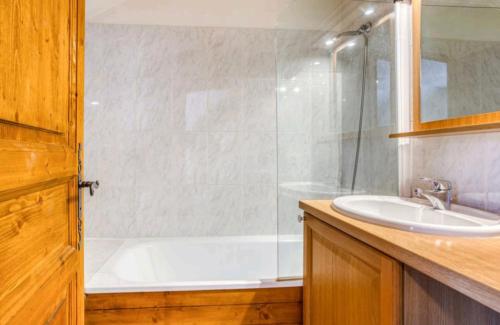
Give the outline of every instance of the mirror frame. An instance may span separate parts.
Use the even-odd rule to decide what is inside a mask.
[[[420,85],[421,79],[421,43],[422,39],[421,35],[422,11],[422,0],[412,0],[412,40],[413,70],[412,74],[413,90],[413,106],[412,127],[414,132],[423,131],[457,129],[463,128],[469,130],[482,129],[486,126],[490,127],[494,124],[500,124],[500,109],[496,112],[485,113],[434,121],[426,122],[421,122],[421,89]]]

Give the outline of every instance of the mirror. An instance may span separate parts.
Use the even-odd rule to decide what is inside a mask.
[[[466,126],[500,122],[500,0],[420,0],[414,0],[414,83],[414,96],[414,131],[422,130]]]

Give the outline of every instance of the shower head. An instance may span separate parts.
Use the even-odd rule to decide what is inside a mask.
[[[369,22],[360,26],[360,29],[359,27],[358,31],[363,34],[367,34],[371,32],[373,25],[371,22]]]
[[[353,31],[349,31],[343,32],[337,35],[337,38],[344,37],[349,37],[353,36],[366,35],[371,32],[372,27],[372,23],[371,22],[367,22],[369,23],[364,24],[357,30]]]

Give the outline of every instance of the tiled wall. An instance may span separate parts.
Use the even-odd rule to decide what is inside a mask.
[[[302,225],[297,222],[296,216],[301,213],[297,203],[298,199],[332,199],[337,196],[350,194],[357,136],[361,90],[363,41],[362,37],[345,40],[357,42],[356,46],[344,48],[332,55],[331,50],[321,46],[321,34],[305,33],[297,40],[297,33],[289,34],[281,32],[278,38],[278,73],[279,77],[278,96],[278,208],[279,230],[280,234],[302,233]],[[398,152],[397,141],[388,138],[388,134],[395,132],[397,128],[395,64],[394,53],[394,23],[392,17],[373,29],[370,39],[365,109],[361,149],[356,191],[371,194],[398,195]]]
[[[93,198],[86,197],[86,234],[91,237],[191,236],[206,235],[276,234],[276,103],[275,32],[270,30],[109,25],[89,24],[87,28],[86,63],[85,162],[87,179],[100,179],[101,187]]]
[[[412,139],[412,176],[414,180],[420,177],[439,177],[453,182],[454,188],[454,200],[461,204],[493,212],[500,213],[500,133],[480,133],[482,134],[454,135],[431,138],[422,138]]]
[[[302,198],[331,198],[338,190],[342,172],[342,154],[348,156],[348,145],[340,141],[339,107],[335,106],[331,55],[319,41],[324,33],[311,31],[300,31],[91,24],[87,26],[86,65],[85,162],[87,179],[99,179],[102,185],[95,197],[86,197],[86,234],[91,237],[126,237],[248,235],[275,234],[279,225],[279,234],[301,233],[302,226],[297,221],[297,199]],[[368,122],[370,141],[364,140],[363,154],[371,156],[360,169],[360,186],[380,189],[386,193],[393,190],[393,183],[367,176],[372,165],[378,170],[377,175],[389,175],[397,185],[397,153],[386,135],[394,120],[392,102],[384,102],[388,116],[371,107],[367,110],[366,121],[381,121],[383,128],[376,128]],[[392,101],[393,59],[384,49],[390,49],[391,26],[389,21],[383,28],[374,30],[370,58],[370,78],[368,104],[374,106],[380,93]],[[377,87],[377,59],[382,58],[389,60],[389,80]]]
[[[318,42],[325,32],[301,31],[278,31],[277,36],[278,105],[278,217],[280,234],[302,233],[302,224],[298,223],[297,216],[301,212],[298,206],[298,199],[327,198],[333,196],[327,192],[336,191],[338,175],[338,143],[335,131],[335,112],[332,108],[330,88],[331,76],[330,50],[324,47],[322,42]]]
[[[398,195],[398,148],[396,140],[389,139],[388,135],[396,131],[398,122],[396,97],[396,67],[394,38],[394,19],[390,18],[372,30],[369,36],[367,76],[363,121],[363,128],[355,190],[369,194]],[[341,138],[341,153],[339,157],[341,162],[340,179],[342,188],[350,189],[352,184],[359,125],[364,45],[362,37],[357,37],[355,46],[344,48],[336,53],[335,77],[337,81],[335,88],[336,99],[334,103],[341,123],[339,130]]]
[[[278,175],[280,183],[289,182],[317,182],[331,184],[337,184],[338,170],[336,164],[332,164],[332,156],[337,158],[336,140],[329,137],[335,133],[335,112],[331,110],[331,96],[330,92],[331,72],[330,52],[327,48],[318,46],[318,41],[324,33],[304,31],[279,31],[277,35],[278,91],[278,125],[280,160]],[[321,143],[333,152],[326,154],[325,150],[321,150]]]
[[[336,112],[332,109],[331,82],[331,68],[330,51],[320,40],[324,39],[325,32],[281,30],[277,34],[278,107],[277,125],[278,147],[278,217],[279,251],[278,268],[280,277],[301,277],[294,266],[302,263],[302,250],[289,250],[289,234],[301,235],[303,231],[303,224],[298,222],[297,216],[302,214],[297,201],[308,199],[327,199],[332,197],[338,186],[338,161],[339,145],[336,130]]]

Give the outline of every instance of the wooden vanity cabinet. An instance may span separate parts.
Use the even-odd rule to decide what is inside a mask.
[[[499,325],[500,323],[500,314],[470,298],[435,280],[405,265],[404,270],[404,325]]]
[[[305,248],[304,291],[304,324],[309,325],[339,325],[356,324],[371,325],[393,325],[402,323],[402,267],[399,262],[311,216],[306,214],[304,241]]]
[[[493,310],[429,277],[330,225],[306,213],[304,229],[304,325],[393,325],[397,324],[414,325],[500,325],[500,313]]]

